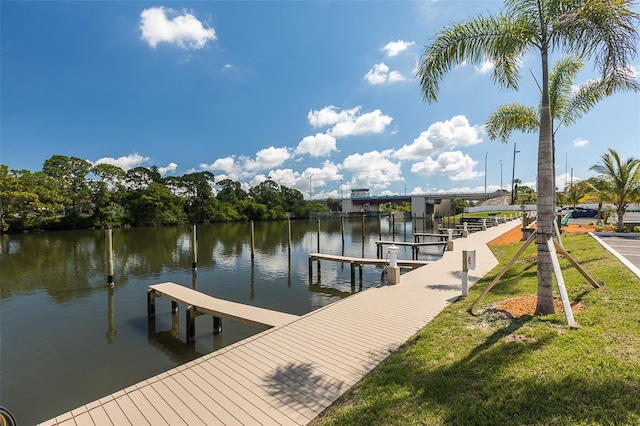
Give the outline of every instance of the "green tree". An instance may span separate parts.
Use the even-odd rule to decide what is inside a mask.
[[[424,99],[428,102],[437,101],[440,82],[451,68],[463,62],[478,63],[488,60],[494,64],[492,79],[502,87],[517,90],[519,85],[519,64],[524,54],[535,49],[539,55],[541,95],[538,148],[537,187],[538,192],[537,207],[537,271],[538,291],[536,315],[554,314],[552,282],[553,265],[546,244],[554,236],[555,205],[555,176],[549,82],[549,54],[557,50],[564,51],[585,59],[594,59],[607,90],[615,90],[622,82],[632,80],[628,70],[629,58],[635,56],[638,36],[636,26],[639,15],[633,9],[633,0],[505,0],[503,10],[497,15],[479,15],[466,21],[455,23],[439,32],[431,45],[426,48],[420,60],[418,74]]]
[[[146,188],[137,190],[130,191],[127,196],[127,212],[132,223],[141,225],[162,224],[176,224],[185,222],[187,218],[182,208],[183,200],[175,195],[165,186],[159,183],[151,182]]]
[[[624,222],[623,218],[626,210],[629,204],[640,197],[640,160],[632,157],[622,160],[617,152],[609,148],[608,152],[601,155],[601,161],[593,165],[590,169],[599,173],[599,176],[595,177],[593,187],[602,199],[606,202],[611,202],[616,208],[618,232],[624,230]]]
[[[201,172],[196,172],[184,175],[181,179],[182,180],[187,198],[187,205],[190,220],[194,221],[201,222],[203,218],[203,210],[207,200],[213,197],[213,192],[212,187],[215,177],[213,173],[206,171]]]
[[[134,168],[130,169],[126,172],[125,183],[128,188],[134,190],[140,190],[145,188],[152,183],[159,183],[155,181],[159,177],[159,173],[155,173],[151,170],[143,166],[139,166]]]
[[[122,197],[124,196],[125,188],[124,184],[126,176],[126,172],[120,167],[110,164],[98,164],[91,169],[91,173],[99,179],[89,181],[94,212],[93,216],[96,223],[103,226],[119,224],[123,213],[121,202]]]
[[[217,199],[223,202],[233,203],[244,200],[248,197],[247,193],[242,189],[240,182],[229,180],[231,179],[225,179],[216,183],[221,188],[218,192],[216,196]]]
[[[57,182],[64,197],[65,206],[70,205],[73,213],[78,214],[84,204],[88,202],[90,194],[87,177],[92,167],[89,161],[76,157],[70,157],[59,155],[55,155],[43,162],[43,167],[42,171],[52,178]]]
[[[584,201],[586,197],[592,193],[593,188],[588,181],[580,181],[575,184],[571,185],[565,194],[565,200],[567,204],[572,206],[575,209],[578,204]]]

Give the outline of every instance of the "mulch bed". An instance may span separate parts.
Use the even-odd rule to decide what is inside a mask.
[[[534,316],[537,300],[537,295],[526,295],[508,299],[498,303],[496,306],[498,309],[506,311],[514,317],[530,316]],[[522,231],[519,226],[489,242],[489,245],[499,245],[516,243],[522,241]],[[569,234],[581,234],[595,231],[595,225],[579,225],[569,224],[571,225],[561,227],[563,232]],[[572,310],[574,313],[582,311],[585,309],[584,305],[577,303],[572,303]],[[555,312],[562,312],[563,308],[560,300],[554,300]]]

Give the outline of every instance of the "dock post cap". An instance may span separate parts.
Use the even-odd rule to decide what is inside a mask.
[[[397,266],[397,257],[398,247],[394,244],[393,244],[388,247],[387,255],[388,253],[389,261],[389,267],[392,268],[396,268]]]

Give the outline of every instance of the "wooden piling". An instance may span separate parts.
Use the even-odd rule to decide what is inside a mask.
[[[197,272],[197,260],[198,256],[197,251],[197,241],[196,228],[196,224],[193,224],[192,227],[192,243],[191,241],[193,259],[192,264],[192,269]]]
[[[195,342],[195,315],[192,315],[195,313],[192,306],[188,306],[185,311],[186,319],[186,343],[190,344]]]
[[[113,253],[112,230],[111,228],[106,228],[107,252],[107,260],[108,268],[107,283],[109,287],[114,287],[114,270]]]
[[[291,228],[291,220],[292,219],[288,218],[288,249],[289,259],[291,256],[292,245]]]
[[[320,252],[320,229],[321,225],[320,222],[320,218],[318,218],[317,221],[317,252]]]
[[[252,220],[250,223],[250,229],[251,249],[251,260],[253,261],[255,256],[254,251],[255,253],[255,236],[254,223]]]
[[[344,237],[344,217],[342,216],[340,217],[341,227],[341,236],[343,251],[344,251],[345,240]]]
[[[116,332],[115,325],[115,314],[114,293],[114,289],[115,288],[111,287],[107,289],[108,291],[108,328],[106,336],[108,343],[112,343],[115,339]]]
[[[213,333],[216,334],[220,333],[222,330],[222,318],[214,316],[213,317]]]

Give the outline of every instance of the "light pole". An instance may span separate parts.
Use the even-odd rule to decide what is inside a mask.
[[[501,181],[500,190],[500,191],[502,195],[503,185],[503,174],[502,161],[500,158],[500,183]]]
[[[515,171],[515,164],[516,154],[520,152],[516,150],[516,145],[517,145],[514,141],[514,145],[513,164],[512,171],[511,192],[511,204],[513,205],[515,201],[514,195],[514,191]]]
[[[486,152],[485,156],[484,169],[485,167],[484,182],[484,192],[486,195],[487,191],[487,160],[488,152]]]
[[[312,198],[312,179],[313,175],[310,175],[309,178],[309,200],[313,199]]]

